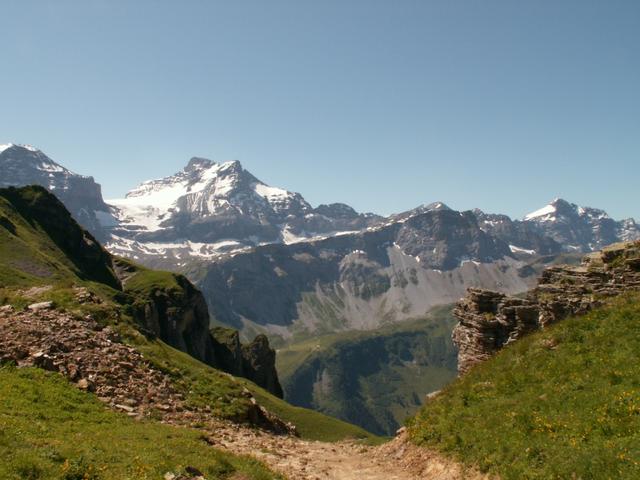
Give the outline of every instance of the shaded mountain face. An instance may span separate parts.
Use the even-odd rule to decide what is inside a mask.
[[[414,414],[423,403],[427,394],[440,389],[455,377],[456,365],[456,352],[451,339],[454,320],[449,309],[441,309],[428,317],[366,332],[353,332],[321,337],[288,346],[278,352],[278,366],[285,392],[285,399],[295,405],[311,408],[354,423],[380,435],[393,435],[406,418]]]
[[[336,236],[319,241],[303,242],[291,245],[270,245],[258,247],[247,252],[225,257],[207,266],[199,284],[216,319],[221,322],[249,332],[262,330],[286,339],[294,335],[310,335],[345,330],[364,330],[423,315],[434,306],[450,303],[461,297],[469,286],[489,284],[504,291],[515,292],[526,290],[535,276],[521,271],[524,262],[516,258],[504,241],[492,236],[481,229],[473,213],[441,209],[428,211],[405,220],[371,228],[359,233]]]
[[[56,163],[41,151],[30,146],[12,144],[0,145],[0,187],[35,185],[43,186],[56,195],[64,204],[78,222],[98,238],[104,238],[102,227],[98,219],[101,215],[108,215],[109,208],[103,201],[100,185],[95,182],[93,177],[78,175]]]

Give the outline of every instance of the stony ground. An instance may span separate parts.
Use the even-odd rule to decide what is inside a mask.
[[[116,334],[109,328],[102,328],[90,318],[80,319],[52,310],[48,304],[32,306],[25,312],[15,312],[9,307],[0,307],[0,361],[14,360],[19,366],[36,366],[61,373],[80,388],[93,392],[110,407],[135,418],[141,418],[155,412],[155,417],[166,423],[201,429],[210,445],[239,454],[252,455],[293,480],[393,480],[483,478],[478,476],[464,476],[457,465],[409,444],[403,434],[381,447],[364,446],[353,442],[328,443],[304,440],[290,435],[278,435],[254,428],[238,425],[215,418],[206,409],[194,409],[186,405],[182,396],[172,386],[169,377],[152,367],[137,350],[120,342]]]

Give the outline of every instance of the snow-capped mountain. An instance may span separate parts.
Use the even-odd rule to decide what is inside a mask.
[[[9,143],[0,146],[0,187],[19,186],[34,184],[42,185],[53,193],[60,199],[79,222],[100,239],[105,239],[98,217],[103,216],[108,216],[109,207],[103,201],[100,185],[96,183],[92,177],[77,174],[56,163],[41,151],[31,146]]]
[[[640,238],[640,229],[633,219],[617,221],[609,217],[607,213],[602,210],[588,207],[582,207],[559,198],[544,207],[525,216],[522,223],[533,224],[540,233],[553,239],[567,251],[574,251],[587,252],[600,249],[607,245],[620,241],[634,240]]]
[[[342,204],[322,205],[315,209],[299,194],[265,184],[243,168],[239,161],[219,163],[203,158],[192,158],[182,171],[168,177],[144,182],[129,192],[124,199],[107,200],[112,207],[112,218],[106,219],[105,228],[111,228],[112,237],[107,246],[114,252],[140,259],[150,255],[170,259],[180,259],[186,256],[212,257],[262,244],[279,243],[287,244],[361,229],[380,221],[378,216],[359,214],[349,206]]]
[[[588,251],[619,241],[640,238],[640,230],[633,219],[615,221],[601,210],[580,207],[559,199],[520,220],[480,211],[456,212],[440,201],[387,217],[359,213],[347,205],[338,203],[313,208],[300,194],[264,184],[236,161],[221,163],[194,157],[181,172],[161,179],[145,181],[122,198],[103,202],[99,186],[93,179],[70,172],[33,147],[10,145],[0,147],[0,186],[41,184],[59,196],[76,218],[105,242],[108,249],[146,264],[191,273],[203,292],[215,317],[242,328],[288,335],[295,328],[321,331],[328,312],[333,312],[332,328],[373,328],[378,324],[422,315],[431,306],[453,301],[469,286],[481,286],[512,293],[527,289],[535,279],[537,259],[569,251]]]

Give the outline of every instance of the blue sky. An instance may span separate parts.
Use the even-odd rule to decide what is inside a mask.
[[[302,193],[313,204],[343,201],[362,211],[392,213],[440,199],[456,209],[478,208],[519,217],[559,196],[578,203],[604,208],[617,217],[640,216],[640,3],[636,1],[392,0],[259,1],[0,0],[0,142],[29,143],[41,148],[55,160],[80,173],[93,175],[102,185],[106,198],[119,197],[142,180],[178,172],[192,155],[221,160],[238,159],[262,181]]]

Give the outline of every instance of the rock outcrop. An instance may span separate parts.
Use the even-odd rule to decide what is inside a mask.
[[[126,293],[131,295],[132,313],[142,331],[147,335],[151,335],[209,365],[236,376],[247,378],[282,399],[283,392],[279,382],[275,364],[275,351],[270,348],[268,340],[264,335],[258,335],[254,341],[245,345],[240,343],[238,331],[229,329],[209,329],[210,317],[207,305],[201,292],[184,276],[167,272],[151,272],[126,260],[114,258],[114,266]],[[163,277],[163,281],[145,282],[134,282],[137,274],[149,274]],[[128,281],[134,277],[133,283]]]
[[[482,289],[471,288],[464,299],[459,302],[453,314],[460,320],[453,332],[453,342],[459,348],[458,359],[458,372],[464,373],[475,364],[489,358],[505,345],[538,328],[538,308],[527,300],[509,297],[500,293]]]
[[[453,339],[459,350],[458,359],[458,371],[465,374],[473,365],[490,357],[506,345],[533,331],[573,315],[581,315],[602,304],[605,299],[629,291],[640,291],[640,242],[629,242],[614,245],[585,256],[580,266],[553,266],[544,271],[537,286],[524,298],[513,298],[498,292],[474,288],[468,290],[467,296],[459,302],[454,312],[459,321],[453,332]]]
[[[144,333],[156,336],[166,343],[212,366],[216,366],[214,346],[208,333],[209,313],[202,294],[184,276],[165,272],[154,272],[155,275],[164,275],[163,281],[145,282],[131,286],[129,280],[139,275],[146,275],[147,270],[123,259],[114,258],[115,270],[122,283],[124,291],[131,297],[132,315]]]
[[[251,342],[247,344],[241,344],[238,330],[221,327],[215,327],[210,330],[215,348],[215,359],[217,367],[233,375],[246,378],[261,386],[273,394],[281,398],[283,397],[283,391],[278,376],[275,364],[276,352],[270,347],[268,339],[265,335],[259,335]]]

